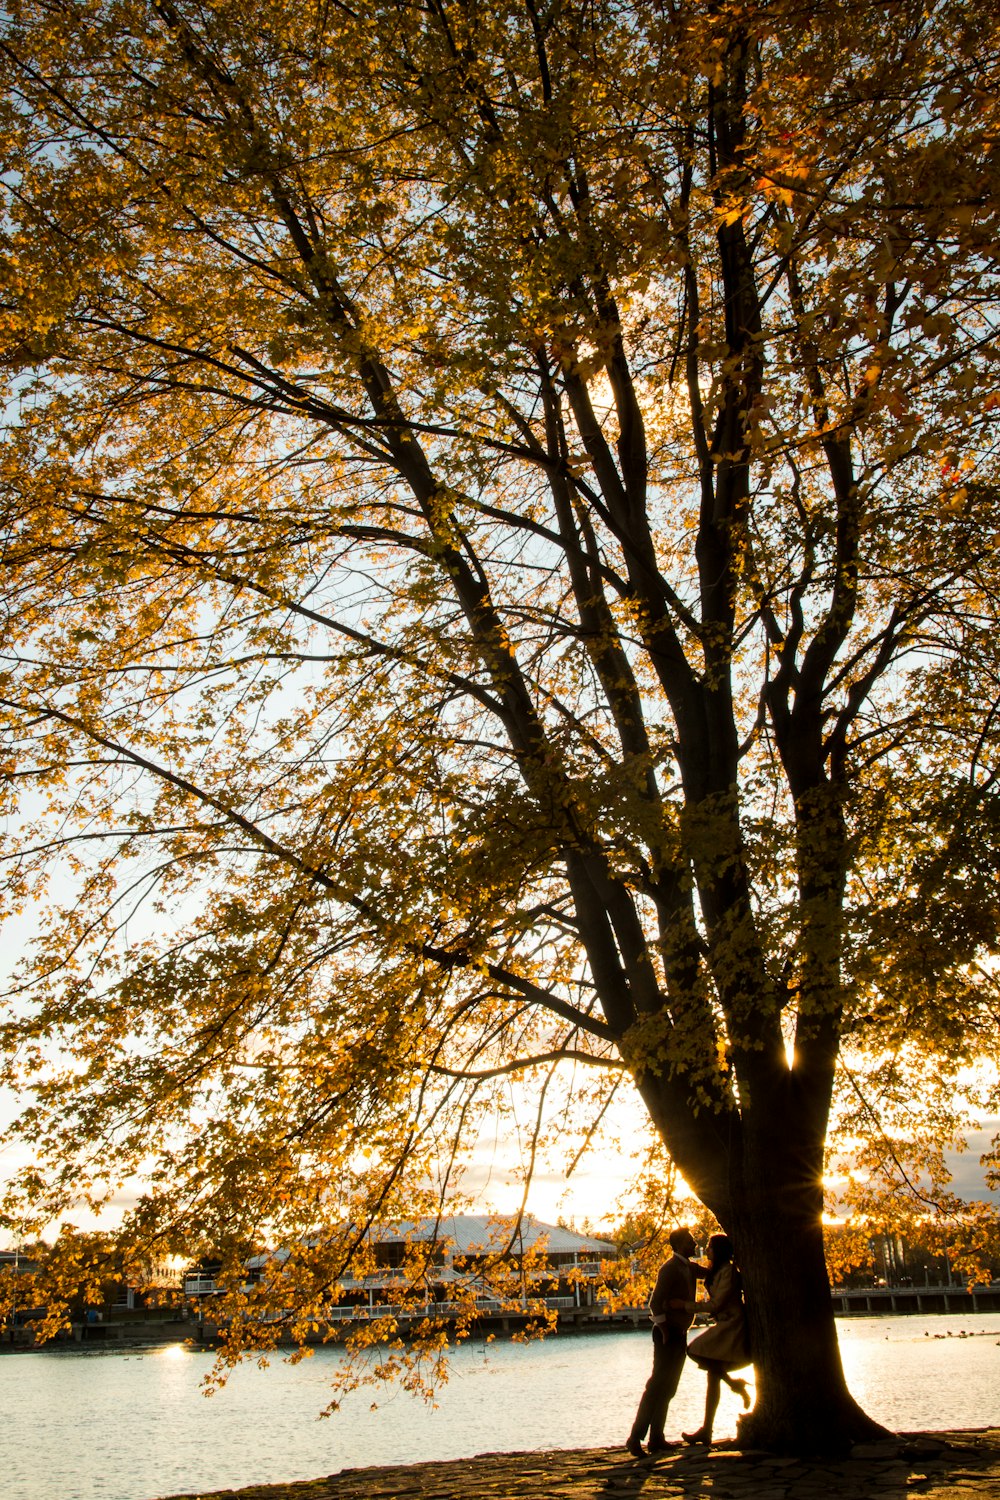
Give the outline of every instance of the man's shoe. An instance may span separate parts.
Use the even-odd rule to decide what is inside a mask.
[[[647,1456],[638,1437],[630,1436],[625,1445],[627,1451],[635,1458],[642,1458]]]
[[[656,1440],[651,1440],[648,1445],[648,1453],[651,1455],[673,1451],[679,1446],[675,1443],[664,1439],[658,1439]]]

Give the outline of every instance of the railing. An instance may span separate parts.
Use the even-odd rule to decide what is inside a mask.
[[[835,1309],[844,1314],[855,1312],[877,1313],[884,1312],[979,1312],[1000,1310],[1000,1285],[994,1284],[968,1288],[961,1286],[888,1286],[852,1289],[833,1288],[832,1298]]]
[[[364,1291],[388,1289],[395,1285],[407,1284],[408,1277],[397,1268],[386,1267],[363,1277],[342,1276],[339,1284],[348,1290]],[[539,1280],[554,1282],[561,1279],[583,1281],[601,1279],[602,1274],[600,1262],[584,1262],[577,1265],[559,1265],[551,1267],[546,1275],[540,1271],[531,1273]],[[455,1271],[450,1265],[432,1268],[426,1279],[435,1284],[445,1284],[451,1282],[468,1284],[478,1279],[473,1275]]]
[[[412,1320],[427,1317],[446,1317],[455,1316],[468,1311],[468,1304],[453,1300],[422,1303],[380,1303],[329,1307],[324,1316],[332,1323],[371,1320],[384,1317],[394,1317]],[[517,1316],[528,1312],[516,1305],[506,1305],[499,1300],[482,1298],[475,1301],[474,1312],[480,1316]],[[574,1297],[569,1296],[542,1299],[545,1306],[550,1310],[570,1309],[575,1306]]]
[[[409,1304],[377,1303],[372,1305],[360,1304],[356,1306],[330,1307],[325,1315],[330,1322],[364,1321],[387,1317],[405,1318],[409,1319],[455,1315],[462,1311],[462,1304],[450,1301]]]
[[[404,1285],[406,1278],[399,1274],[393,1276],[393,1268],[386,1267],[380,1271],[361,1277],[343,1276],[340,1285],[347,1291],[386,1293],[391,1294],[394,1288]],[[552,1267],[547,1278],[550,1283],[562,1278],[577,1282],[594,1281],[601,1279],[601,1261],[593,1260],[571,1265],[560,1264]],[[190,1272],[183,1277],[183,1290],[185,1295],[198,1297],[219,1291],[214,1275],[204,1272]],[[469,1282],[467,1278],[446,1265],[438,1268],[441,1281]],[[569,1307],[575,1305],[572,1298],[545,1299],[550,1306]]]
[[[206,1273],[194,1273],[184,1276],[183,1287],[184,1294],[190,1296],[196,1296],[214,1292],[217,1288],[214,1276]]]

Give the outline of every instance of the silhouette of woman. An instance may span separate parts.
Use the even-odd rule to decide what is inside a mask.
[[[711,1326],[692,1340],[687,1349],[688,1356],[707,1372],[705,1415],[702,1427],[695,1432],[681,1434],[688,1444],[711,1444],[714,1422],[723,1381],[741,1397],[745,1409],[750,1407],[750,1398],[746,1380],[731,1378],[729,1372],[750,1364],[741,1279],[733,1260],[733,1246],[727,1235],[717,1234],[710,1238],[707,1247],[709,1266],[705,1276],[705,1285],[710,1294],[708,1304],[699,1304],[699,1310],[707,1310],[715,1320]]]

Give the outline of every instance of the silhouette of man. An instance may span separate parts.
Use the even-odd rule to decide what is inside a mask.
[[[673,1255],[660,1269],[649,1303],[652,1321],[653,1368],[643,1392],[626,1447],[634,1457],[644,1457],[642,1441],[649,1431],[648,1453],[653,1454],[678,1446],[665,1440],[664,1429],[669,1403],[676,1391],[686,1356],[686,1333],[694,1318],[689,1306],[694,1303],[697,1279],[704,1276],[704,1268],[690,1261],[697,1247],[690,1229],[679,1227],[670,1232],[669,1241]]]

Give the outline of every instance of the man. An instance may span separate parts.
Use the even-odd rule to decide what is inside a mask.
[[[669,1403],[676,1391],[686,1357],[686,1333],[692,1322],[697,1279],[704,1276],[704,1268],[690,1260],[697,1249],[690,1228],[682,1227],[673,1230],[668,1237],[673,1255],[660,1269],[649,1303],[652,1321],[653,1368],[644,1390],[626,1447],[634,1457],[643,1457],[642,1440],[649,1431],[648,1451],[650,1455],[676,1447],[665,1439],[664,1428]]]

